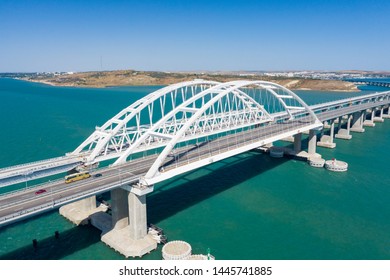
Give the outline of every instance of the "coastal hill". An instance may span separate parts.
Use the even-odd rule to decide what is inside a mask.
[[[270,77],[259,74],[237,73],[227,73],[222,72],[214,73],[162,72],[146,71],[123,70],[115,71],[100,71],[72,73],[54,76],[40,75],[27,79],[31,81],[44,83],[57,86],[96,87],[126,86],[143,85],[166,85],[196,79],[212,80],[221,82],[225,82],[235,80],[263,80],[277,83],[292,90],[300,90],[341,91],[358,91],[357,87],[353,83],[336,80],[326,80],[298,78],[276,77]]]

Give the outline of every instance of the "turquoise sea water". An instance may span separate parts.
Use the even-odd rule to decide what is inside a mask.
[[[363,134],[354,133],[351,141],[336,139],[337,149],[316,148],[325,159],[335,158],[349,162],[349,170],[345,173],[332,173],[323,169],[315,169],[300,161],[284,159],[275,159],[257,152],[248,152],[208,166],[157,185],[154,192],[148,196],[148,221],[162,227],[169,240],[184,240],[190,243],[195,254],[206,254],[208,247],[217,259],[390,259],[390,179],[388,175],[390,160],[390,120],[367,129]],[[0,167],[63,155],[78,146],[93,130],[128,105],[160,87],[126,87],[102,89],[64,88],[0,78],[0,118],[2,124],[0,142]],[[54,211],[14,224],[0,228],[0,259],[125,259],[121,256],[100,241],[100,231],[90,226],[76,227]],[[312,104],[363,94],[370,92],[349,93],[296,91],[307,103]],[[161,259],[161,245],[157,250],[148,255],[143,259]],[[38,239],[38,248],[33,250],[32,239]],[[59,231],[60,239],[54,237],[54,231]]]

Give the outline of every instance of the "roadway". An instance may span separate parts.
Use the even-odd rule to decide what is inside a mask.
[[[321,122],[330,120],[347,115],[352,114],[355,112],[363,111],[371,108],[379,106],[386,105],[390,103],[390,100],[382,100],[384,101],[379,101],[374,104],[372,103],[367,103],[355,104],[348,106],[321,112],[317,112],[316,114],[318,118]]]

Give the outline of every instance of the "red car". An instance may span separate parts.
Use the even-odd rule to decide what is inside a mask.
[[[37,195],[47,192],[46,191],[45,189],[41,189],[37,191],[34,193]]]

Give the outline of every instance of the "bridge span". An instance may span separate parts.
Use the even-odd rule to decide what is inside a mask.
[[[371,86],[386,87],[390,88],[390,82],[386,81],[376,80],[356,79],[347,79],[349,80],[344,80],[350,82],[351,82],[357,85],[366,85]]]
[[[254,149],[271,145],[276,141],[291,138],[294,143],[294,153],[298,156],[308,158],[321,156],[316,153],[316,145],[334,148],[333,137],[351,139],[350,131],[364,132],[364,125],[374,125],[374,121],[380,121],[389,116],[390,92],[383,92],[309,106],[293,92],[277,84],[261,81],[236,81],[224,83],[200,80],[195,80],[169,86],[156,91],[130,105],[93,132],[78,148],[62,157],[0,169],[0,186],[5,186],[64,172],[76,168],[90,169],[99,163],[112,162],[109,166],[91,169],[91,178],[68,184],[62,179],[0,195],[0,225],[5,225],[59,207],[60,213],[77,224],[89,221],[102,230],[102,241],[126,256],[140,256],[156,247],[156,242],[147,234],[146,195],[154,190],[154,184],[223,159]],[[107,214],[96,206],[95,195],[111,191],[112,216]],[[301,151],[301,136],[303,132],[309,132],[309,151]],[[330,135],[324,135],[324,127],[329,127]],[[46,190],[41,195],[35,195],[36,190]],[[335,124],[338,124],[338,133],[334,136]],[[317,144],[317,133],[321,138]],[[344,121],[347,128],[341,128]]]

